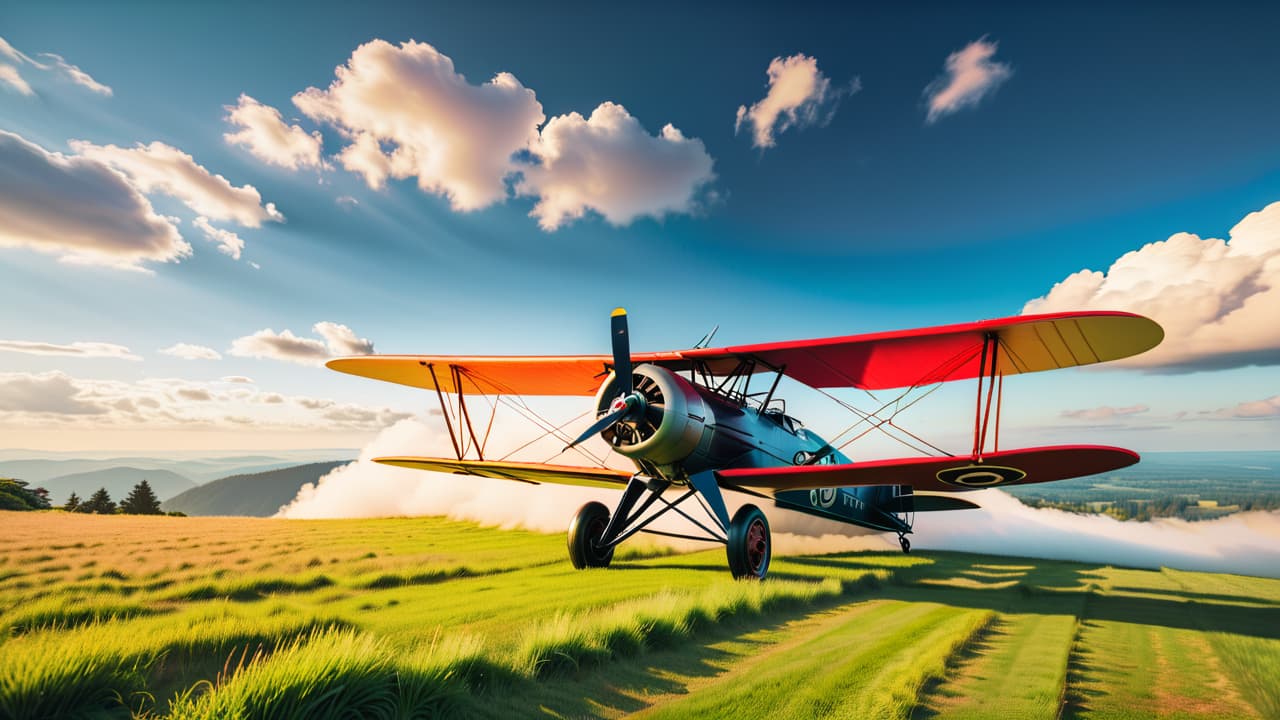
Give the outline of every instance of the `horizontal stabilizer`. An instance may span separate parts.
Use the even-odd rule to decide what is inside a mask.
[[[897,497],[882,507],[887,511],[896,513],[913,512],[930,512],[975,509],[981,509],[979,505],[968,500],[952,495],[935,495],[916,494]]]
[[[381,457],[373,460],[381,464],[435,472],[468,475],[518,481],[534,484],[546,483],[618,489],[626,485],[632,473],[615,469],[498,461],[462,460],[422,457]]]
[[[908,485],[917,491],[938,492],[953,492],[983,488],[1054,481],[1112,471],[1139,462],[1137,453],[1120,448],[1101,446],[1077,445],[1010,450],[984,454],[981,458],[968,457],[921,457],[872,461],[839,465],[804,465],[769,468],[744,468],[717,471],[722,485],[774,490],[794,490],[857,486]]]

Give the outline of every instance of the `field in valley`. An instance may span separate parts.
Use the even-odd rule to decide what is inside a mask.
[[[72,717],[612,717],[634,713],[656,717],[1041,718],[1280,717],[1280,580],[951,553],[865,553],[777,558],[763,584],[730,581],[721,548],[675,556],[650,547],[620,552],[611,569],[576,572],[566,558],[564,536],[490,529],[437,518],[321,521],[107,516],[4,512],[0,525],[0,718]]]

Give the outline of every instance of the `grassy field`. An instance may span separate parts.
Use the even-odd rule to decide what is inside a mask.
[[[83,717],[611,717],[635,713],[660,717],[1037,718],[1280,717],[1280,580],[932,552],[911,555],[873,553],[777,558],[765,583],[734,583],[728,577],[721,548],[678,556],[643,547],[620,553],[611,569],[580,572],[568,565],[563,536],[489,529],[441,519],[313,521],[67,515],[63,513],[0,513],[0,718]]]

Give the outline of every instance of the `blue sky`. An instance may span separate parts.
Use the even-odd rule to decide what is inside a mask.
[[[0,227],[0,271],[6,282],[0,350],[0,422],[7,446],[51,449],[359,446],[389,422],[424,406],[425,397],[324,371],[313,360],[238,341],[271,328],[323,345],[317,322],[345,326],[326,349],[370,343],[377,352],[554,354],[604,351],[608,310],[628,306],[637,349],[687,347],[718,323],[723,344],[849,334],[1013,315],[1082,268],[1105,273],[1120,257],[1183,232],[1198,236],[1178,247],[1159,245],[1132,259],[1143,281],[1126,271],[1093,294],[1063,293],[1049,309],[1101,306],[1147,312],[1173,330],[1161,354],[1141,368],[1043,374],[1010,385],[1008,426],[1021,442],[1108,442],[1142,449],[1275,449],[1280,432],[1280,340],[1266,313],[1278,312],[1280,227],[1255,222],[1240,257],[1220,258],[1209,242],[1280,198],[1278,11],[1255,3],[1149,9],[1093,5],[1046,10],[1016,7],[764,6],[430,5],[118,5],[89,4],[8,6],[0,17],[1,59],[27,88],[0,79],[0,129],[17,137],[0,161],[10,231]],[[516,195],[512,176],[475,209],[458,210],[459,194],[420,188],[421,171],[372,183],[337,156],[382,116],[349,97],[328,117],[293,100],[310,87],[323,94],[362,45],[385,40],[380,62],[403,61],[410,40],[420,55],[451,61],[460,98],[507,72],[541,107],[522,166],[533,195]],[[18,191],[17,147],[49,164],[52,152],[123,178],[114,192],[140,195],[191,249],[180,261],[67,262],[56,234],[14,231],[34,202]],[[235,188],[258,193],[249,223],[147,184],[132,148],[160,142]],[[243,94],[280,113],[280,126],[320,140],[314,162],[287,169],[224,137],[245,128],[227,119]],[[452,146],[488,153],[529,97],[512,91],[498,113],[434,102],[401,120],[454,131]],[[735,114],[771,96],[766,71],[775,60],[827,89],[770,123],[772,146],[759,147],[752,119],[735,132]],[[911,426],[944,439],[959,438],[968,422],[968,386],[947,392]],[[604,103],[619,105],[630,130],[605,143],[591,113]],[[793,387],[810,427],[840,429],[845,418]],[[548,230],[531,211],[603,192]],[[238,260],[218,250],[194,222],[198,216],[244,243]],[[439,183],[473,189],[480,160],[464,155]],[[39,189],[67,217],[84,205],[53,181]],[[966,95],[947,58],[966,53],[978,85]],[[181,342],[214,350],[220,359],[183,359],[158,352]],[[579,175],[549,161],[557,137],[583,163]],[[930,116],[931,100],[950,87],[957,103]],[[592,121],[557,132],[551,126],[572,112]],[[73,343],[101,343],[128,349],[87,351]],[[403,77],[404,99],[415,93],[414,77]],[[73,65],[102,87],[75,81]],[[660,181],[637,179],[645,162]],[[1193,279],[1174,254],[1204,273]]]

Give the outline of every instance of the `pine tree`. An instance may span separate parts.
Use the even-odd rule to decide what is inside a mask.
[[[116,503],[112,501],[109,494],[105,488],[101,488],[91,496],[88,502],[82,505],[83,511],[86,512],[100,514],[113,514],[116,509]]]
[[[68,498],[63,507],[63,509],[69,512],[76,512],[80,509],[82,502],[79,496],[73,491]]]
[[[128,496],[120,505],[122,512],[129,514],[156,515],[162,514],[159,502],[147,480],[143,479],[134,487]]]

